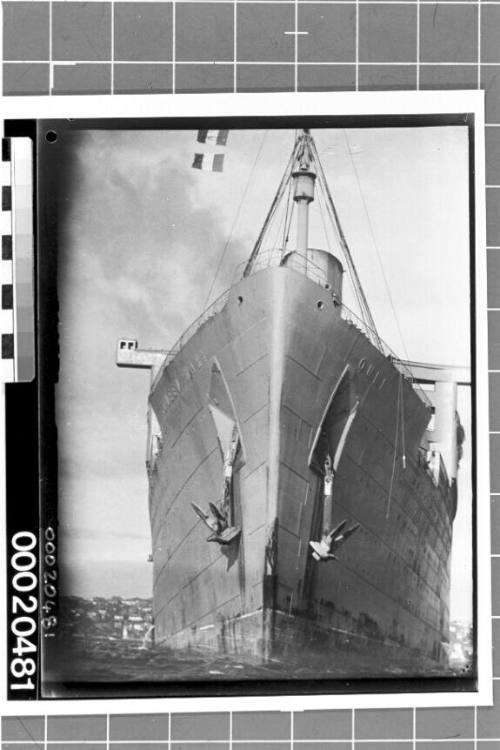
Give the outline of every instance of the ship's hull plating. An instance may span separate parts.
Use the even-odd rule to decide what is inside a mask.
[[[150,510],[153,541],[155,638],[172,647],[206,647],[259,661],[301,654],[306,661],[322,654],[317,672],[353,676],[372,667],[375,674],[428,673],[429,669],[444,670],[448,623],[449,559],[455,496],[445,475],[434,481],[418,452],[430,414],[410,384],[360,330],[342,318],[328,291],[301,274],[286,268],[274,268],[256,273],[233,287],[224,308],[204,323],[156,379],[149,398],[162,432],[162,449],[150,464]],[[192,501],[204,509],[221,498],[223,483],[223,455],[214,407],[236,423],[240,440],[233,481],[233,522],[242,530],[239,539],[225,547],[206,540],[210,532],[193,511]],[[322,527],[345,520],[361,525],[337,553],[339,559],[319,563],[312,558],[309,540],[320,540]],[[336,457],[332,510],[324,505],[322,472],[327,430],[328,452]]]

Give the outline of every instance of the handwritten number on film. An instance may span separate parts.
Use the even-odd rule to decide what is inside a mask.
[[[55,531],[50,525],[45,531],[44,558],[43,588],[44,598],[44,603],[42,609],[46,616],[41,618],[41,624],[44,631],[44,638],[54,637],[55,633],[50,631],[56,627],[57,623],[57,617],[52,613],[56,607],[57,592],[56,581],[57,581]]]
[[[36,568],[37,560],[33,551],[37,543],[36,537],[32,532],[22,531],[15,534],[12,539],[12,547],[14,551],[11,557],[12,579],[13,592],[11,607],[13,618],[10,624],[10,629],[15,639],[15,645],[12,649],[12,656],[10,660],[10,673],[13,679],[10,686],[14,690],[31,690],[35,688],[35,684],[32,678],[36,671],[36,660],[27,654],[37,653],[37,642],[35,613],[38,607],[37,597],[31,593],[36,590],[38,581],[37,576],[32,570]]]

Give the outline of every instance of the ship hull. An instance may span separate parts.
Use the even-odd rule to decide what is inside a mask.
[[[154,569],[154,612],[156,641],[175,648],[205,648],[254,661],[278,660],[287,665],[301,660],[319,675],[356,677],[365,675],[446,673],[445,649],[448,625],[449,560],[455,497],[445,473],[433,478],[421,458],[420,445],[431,414],[411,385],[359,328],[345,320],[332,302],[331,294],[304,274],[284,267],[262,270],[234,285],[223,308],[203,322],[174,358],[160,370],[153,384],[150,400],[161,434],[162,450],[150,459],[149,470]],[[194,512],[191,502],[205,508],[221,499],[224,471],[221,433],[224,420],[235,423],[240,441],[232,483],[232,517],[241,534],[229,546],[207,541],[210,532]],[[361,525],[337,553],[338,560],[314,561],[309,543],[343,520]],[[323,478],[326,453],[336,460],[332,503],[325,503]]]

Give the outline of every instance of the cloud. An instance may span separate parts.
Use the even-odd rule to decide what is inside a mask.
[[[150,537],[145,464],[146,418],[149,377],[148,372],[118,369],[115,364],[116,339],[125,336],[137,337],[141,346],[170,349],[186,327],[202,312],[208,289],[226,239],[227,222],[216,208],[200,202],[197,179],[201,176],[189,168],[194,134],[91,132],[79,138],[70,152],[72,181],[64,193],[64,219],[59,229],[59,277],[61,368],[57,394],[61,550],[70,566],[72,560],[92,559],[93,566],[110,558],[145,556],[130,545],[134,539],[146,543]],[[236,239],[232,247],[243,253]],[[148,566],[141,570],[149,577]]]

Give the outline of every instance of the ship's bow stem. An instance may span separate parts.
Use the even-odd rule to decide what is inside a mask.
[[[265,660],[270,657],[273,643],[277,600],[278,539],[279,529],[278,509],[281,462],[281,414],[288,322],[287,309],[286,274],[278,272],[273,274],[271,309],[270,376],[269,411],[269,441],[268,482],[266,512],[266,540],[264,570],[263,603],[263,656]],[[314,199],[314,185],[316,176],[311,167],[310,136],[308,131],[304,131],[301,137],[301,147],[298,153],[298,162],[292,175],[294,182],[294,200],[297,205],[297,254],[303,264],[304,274],[307,267],[309,212],[309,205]]]
[[[264,570],[263,611],[263,627],[264,659],[270,658],[273,639],[277,591],[278,541],[279,528],[278,515],[278,505],[280,474],[281,432],[281,408],[284,372],[284,361],[286,342],[286,291],[285,286],[286,274],[278,272],[273,274],[271,316],[269,422],[269,440],[268,481],[266,511],[266,540]]]

